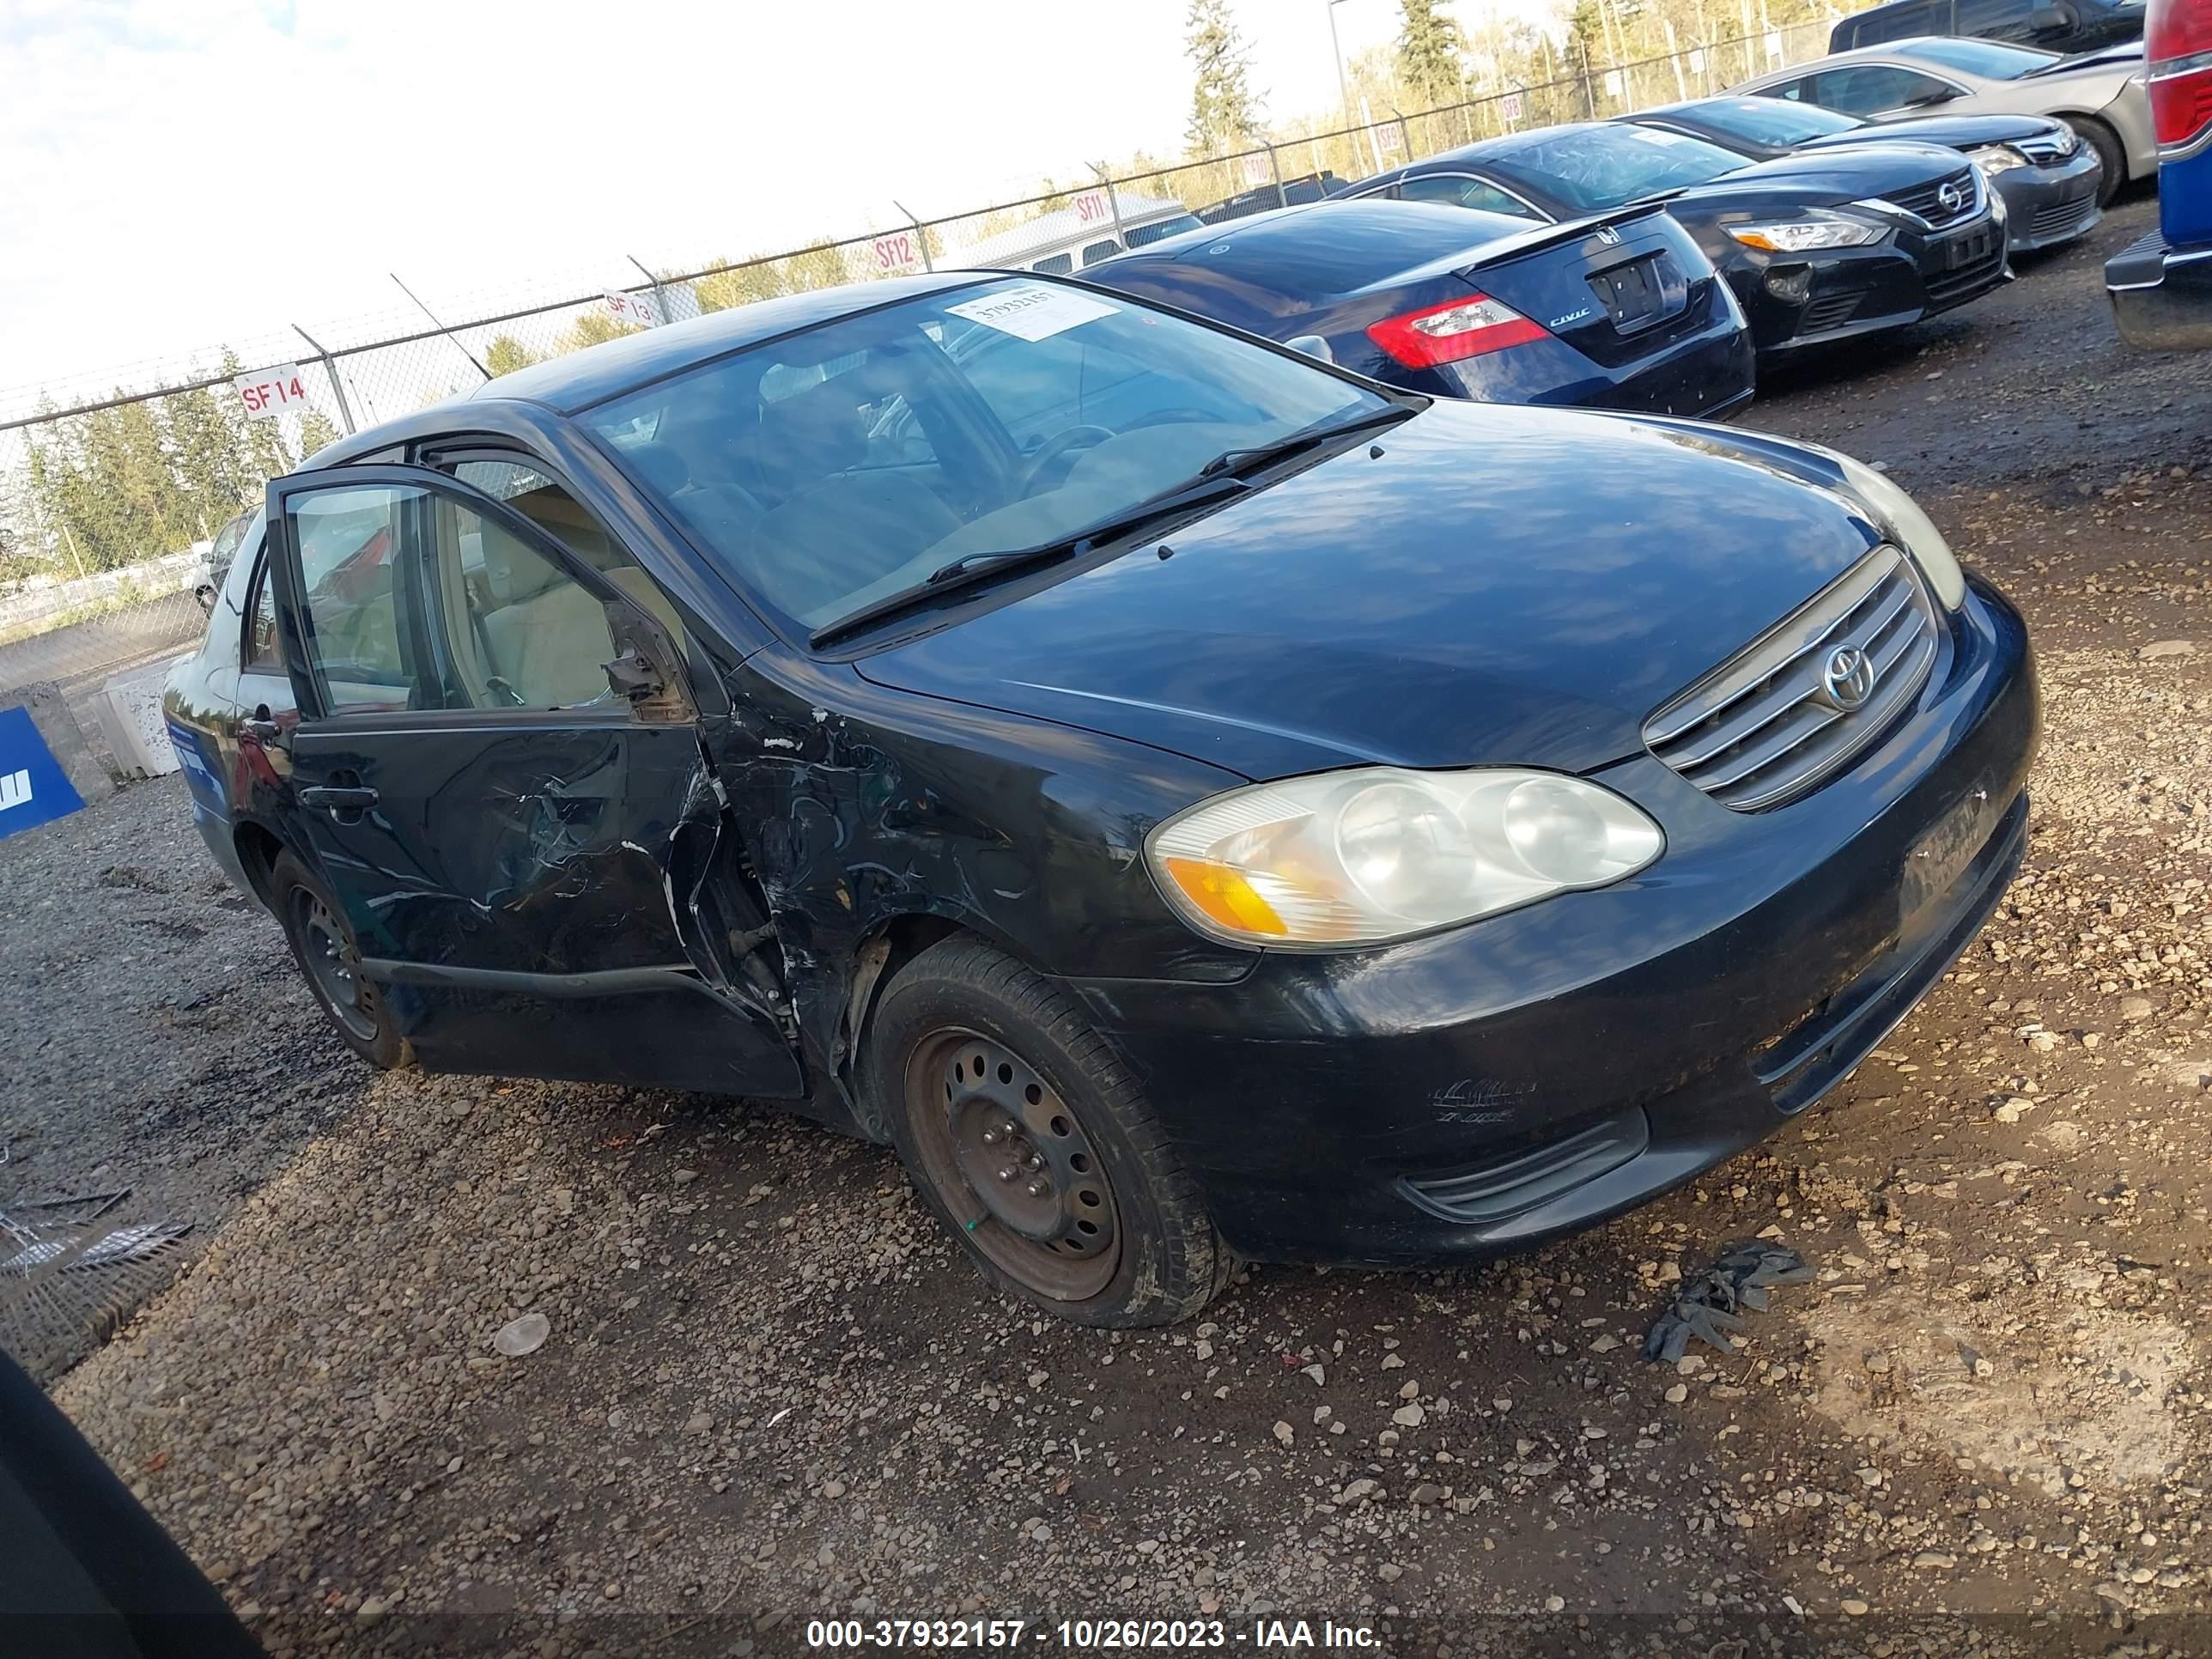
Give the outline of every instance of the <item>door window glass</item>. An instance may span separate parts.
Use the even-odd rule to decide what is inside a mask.
[[[1814,77],[1817,103],[1855,115],[1869,116],[1908,106],[1916,98],[1942,90],[1945,83],[1936,77],[1893,65],[1861,64],[1825,72]]]
[[[293,497],[289,509],[300,560],[308,650],[325,690],[329,711],[536,708],[617,706],[603,666],[617,654],[605,604],[552,554],[463,499],[409,484],[379,484],[322,490]]]
[[[403,509],[422,492],[410,488],[377,485],[325,490],[295,498],[289,509],[294,544],[298,551],[307,648],[332,713],[412,708],[416,682],[400,651],[398,572]]]

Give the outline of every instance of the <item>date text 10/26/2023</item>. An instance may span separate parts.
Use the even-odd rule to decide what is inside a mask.
[[[808,1649],[833,1650],[881,1648],[1016,1650],[1045,1644],[1061,1650],[1087,1652],[1192,1649],[1376,1649],[1382,1644],[1372,1627],[1363,1623],[1275,1619],[1255,1620],[1247,1628],[1237,1628],[1220,1620],[1171,1620],[1103,1618],[1052,1621],[971,1617],[958,1619],[830,1620],[810,1621],[805,1629]]]

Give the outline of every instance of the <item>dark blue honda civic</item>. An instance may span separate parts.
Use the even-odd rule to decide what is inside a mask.
[[[1398,200],[1329,201],[1269,212],[1178,235],[1093,266],[1085,276],[1096,283],[1262,335],[1412,392],[1495,402],[1545,404],[1719,418],[1751,401],[1755,386],[1754,343],[1734,294],[1696,240],[1658,204],[1644,204],[1535,226],[1519,204],[1496,192],[1462,208]]]
[[[371,1063],[708,1091],[773,1101],[896,1149],[924,1201],[994,1285],[1079,1322],[1166,1322],[1202,1306],[1241,1258],[1382,1264],[1444,1261],[1518,1246],[1619,1213],[1755,1142],[1815,1101],[1910,1010],[1990,915],[2021,856],[2039,705],[2021,619],[1882,476],[1832,452],[1688,421],[1431,400],[1082,283],[957,272],[787,297],[643,333],[538,366],[329,447],[270,491],[166,703],[199,826],[218,864],[275,915],[337,1037]]]

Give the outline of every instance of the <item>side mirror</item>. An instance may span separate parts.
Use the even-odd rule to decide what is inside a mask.
[[[195,585],[192,591],[194,599],[205,616],[211,617],[216,599],[216,590],[213,582],[203,581]]]
[[[1319,336],[1308,334],[1292,337],[1285,343],[1289,349],[1322,362],[1333,364],[1334,361],[1333,351],[1325,339]]]

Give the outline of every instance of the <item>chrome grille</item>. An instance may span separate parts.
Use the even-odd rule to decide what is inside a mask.
[[[2070,133],[2056,133],[2008,142],[2034,164],[2042,167],[2060,166],[2071,160],[2079,147],[2079,141]]]
[[[1803,607],[1646,720],[1643,738],[1655,757],[1723,805],[1745,812],[1779,805],[1815,789],[1882,732],[1923,686],[1938,654],[1940,624],[1912,562],[1893,547],[1878,547]],[[1836,654],[1848,647],[1862,652],[1872,674],[1869,686],[1829,681]]]
[[[1961,171],[1909,191],[1893,193],[1887,198],[1889,204],[1933,228],[1942,228],[1977,216],[1984,207],[1978,172],[1970,166]],[[1944,191],[1949,190],[1954,207],[1943,200]]]

